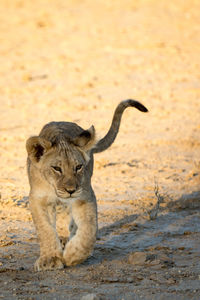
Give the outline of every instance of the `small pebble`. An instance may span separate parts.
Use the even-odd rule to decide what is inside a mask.
[[[101,298],[97,295],[93,293],[92,294],[88,294],[82,297],[81,300],[101,300]]]

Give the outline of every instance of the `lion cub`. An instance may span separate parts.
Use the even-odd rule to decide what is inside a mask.
[[[106,150],[114,141],[118,132],[123,111],[128,107],[134,107],[143,112],[149,111],[142,104],[134,100],[127,100],[121,102],[117,107],[114,114],[111,126],[106,136],[97,142],[95,138],[95,130],[93,126],[86,130],[71,122],[52,122],[45,125],[38,136],[31,137],[27,140],[26,145],[28,155],[27,164],[28,174],[30,185],[30,192],[29,199],[32,216],[38,235],[40,246],[40,255],[35,264],[35,270],[39,271],[53,269],[59,269],[65,267],[63,265],[72,266],[82,262],[90,255],[93,250],[96,239],[97,227],[97,209],[96,198],[91,185],[91,179],[93,171],[93,154]],[[70,237],[63,250],[58,236],[56,230],[56,203],[63,202],[69,207],[71,219],[69,227],[70,233]]]

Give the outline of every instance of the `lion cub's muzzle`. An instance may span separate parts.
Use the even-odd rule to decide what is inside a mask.
[[[70,194],[70,196],[77,190],[72,188],[73,189],[68,189],[67,187],[66,191]]]
[[[57,189],[56,192],[57,196],[61,198],[69,198],[75,196],[78,191],[77,187],[73,186],[66,186],[64,189],[63,187],[61,191],[61,189]]]

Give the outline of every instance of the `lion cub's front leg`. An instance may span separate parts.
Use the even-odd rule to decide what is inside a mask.
[[[72,266],[82,262],[90,255],[93,250],[96,239],[97,225],[97,217],[96,202],[88,202],[85,200],[76,200],[72,205],[72,216],[77,227],[75,234],[74,236],[72,233],[70,241],[66,244],[63,255],[66,266]]]
[[[40,246],[40,256],[35,263],[34,267],[36,271],[56,269],[60,269],[63,268],[62,248],[59,239],[57,235],[56,230],[55,206],[52,204],[47,205],[45,199],[35,199],[32,197],[30,197],[30,207],[33,219],[37,232],[39,240]]]

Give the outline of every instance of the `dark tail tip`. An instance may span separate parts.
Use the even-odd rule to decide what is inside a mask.
[[[135,100],[130,99],[128,100],[127,101],[129,105],[134,107],[143,112],[148,112],[148,110],[144,105],[139,102]]]

